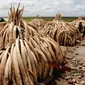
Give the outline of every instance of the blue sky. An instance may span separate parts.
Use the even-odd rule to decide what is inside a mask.
[[[12,5],[16,7],[19,2],[21,3],[21,8],[24,4],[25,8],[24,11],[23,16],[35,16],[39,14],[41,16],[53,16],[57,15],[55,14],[59,12],[63,15],[61,16],[85,16],[85,0],[0,0],[1,4],[0,2],[0,17],[8,16],[8,13],[9,9],[11,6]]]
[[[75,6],[80,4],[82,2],[80,0],[76,0],[74,3]]]

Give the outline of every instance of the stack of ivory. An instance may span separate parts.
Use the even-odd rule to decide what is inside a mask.
[[[44,35],[49,36],[52,38],[61,45],[70,46],[74,45],[76,41],[76,39],[77,39],[79,35],[79,31],[74,25],[67,22],[65,22],[62,20],[61,19],[61,15],[59,12],[56,16],[56,17],[53,21],[49,21],[44,27],[44,28],[41,29],[40,33]]]
[[[22,18],[23,7],[20,11],[19,8],[20,3],[17,8],[16,12],[14,7],[12,7],[10,8],[9,19],[7,23],[4,27],[0,32],[1,35],[3,39],[2,47],[4,48],[0,51],[0,85],[37,85],[38,83],[37,79],[45,79],[48,77],[46,76],[51,76],[53,71],[53,67],[50,67],[49,64],[50,63],[62,64],[64,60],[64,57],[60,48],[59,44],[52,39],[53,38],[42,36],[42,35],[38,33],[37,28],[33,25],[26,23]]]

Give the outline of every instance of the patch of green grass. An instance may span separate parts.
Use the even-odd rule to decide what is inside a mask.
[[[24,17],[23,19],[27,22],[29,22],[33,19],[35,19],[35,17]]]
[[[67,22],[71,22],[77,19],[77,17],[62,17],[62,21],[63,20]]]
[[[77,19],[77,17],[62,17],[61,19],[67,22],[71,22]],[[56,17],[40,17],[40,19],[42,19],[46,21],[51,21]],[[23,19],[28,22],[29,22],[33,19],[35,19],[35,17],[24,17]]]

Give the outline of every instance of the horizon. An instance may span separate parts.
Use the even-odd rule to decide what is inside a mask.
[[[60,16],[62,17],[66,17],[69,18],[67,17],[72,17],[76,18],[80,16]],[[26,17],[26,18],[29,17],[35,17],[37,16],[21,16],[25,18]],[[54,16],[38,16],[41,17],[56,17]],[[8,16],[4,16],[3,18],[8,18]],[[0,18],[2,17],[1,15]],[[83,17],[85,17],[84,15]]]

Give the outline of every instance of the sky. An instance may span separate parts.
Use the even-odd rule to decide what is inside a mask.
[[[17,6],[20,1],[21,5],[20,7],[22,8],[24,4],[25,9],[24,7],[24,9],[23,16],[27,16],[25,17],[30,16],[34,16],[38,15],[43,16],[54,16],[58,13],[61,13],[63,17],[64,16],[78,16],[76,17],[81,16],[85,16],[85,0],[0,0],[0,17],[7,17],[8,15],[9,7],[10,9],[11,5],[15,7],[17,7]]]

